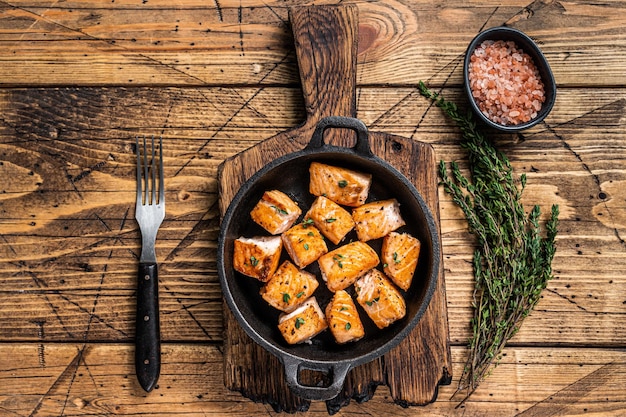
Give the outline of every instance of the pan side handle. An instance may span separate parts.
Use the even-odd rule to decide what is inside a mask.
[[[351,368],[351,364],[342,362],[332,363],[324,363],[304,361],[300,359],[286,356],[282,358],[284,366],[286,381],[288,386],[294,394],[303,399],[324,401],[332,399],[338,396],[341,392],[348,372]],[[327,387],[319,386],[309,386],[301,384],[299,380],[300,371],[304,369],[323,372],[329,374],[332,378],[332,382]]]
[[[334,116],[329,116],[320,120],[317,125],[307,148],[312,149],[318,149],[323,147],[325,143],[324,138],[324,134],[327,129],[336,128],[340,128],[352,130],[356,133],[356,143],[354,147],[355,152],[360,155],[366,157],[373,157],[369,141],[369,134],[366,125],[359,119],[350,117]]]

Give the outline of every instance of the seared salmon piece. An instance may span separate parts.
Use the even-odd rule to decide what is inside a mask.
[[[350,295],[344,290],[338,290],[334,295],[332,299],[326,308],[325,313],[328,325],[337,343],[342,344],[358,340],[362,338],[365,334],[364,328],[355,305]]]
[[[309,192],[316,196],[325,196],[338,204],[351,207],[357,207],[365,203],[368,196],[371,183],[371,175],[355,171],[340,167],[333,166],[317,162],[312,162],[309,169],[310,177]]]
[[[278,327],[285,340],[290,344],[298,344],[309,340],[327,328],[327,323],[324,314],[315,297],[312,297],[303,304],[290,313],[284,313],[280,315]]]
[[[379,264],[380,260],[378,255],[374,249],[364,242],[357,241],[351,242],[321,256],[318,260],[321,275],[330,291],[334,292],[345,289],[351,285],[360,277]]]
[[[406,291],[410,287],[418,262],[421,247],[421,243],[418,239],[407,233],[402,233],[392,232],[383,238],[381,254],[384,272],[398,287]]]
[[[358,302],[363,308],[378,328],[382,329],[405,316],[406,312],[406,306],[404,298],[389,279],[382,272],[377,269],[373,269],[361,278],[355,284],[355,288]]]
[[[262,282],[267,282],[271,277],[278,267],[282,248],[282,241],[280,236],[259,236],[250,238],[240,237],[234,241],[233,269],[247,276],[257,279]]]
[[[279,267],[267,283],[260,291],[262,298],[275,308],[285,312],[290,312],[305,302],[314,292],[319,285],[318,281],[314,275],[306,271],[300,269],[287,259]]]
[[[355,227],[358,239],[364,242],[382,237],[406,224],[401,215],[399,202],[395,199],[377,201],[368,203],[352,210],[352,216],[356,224]]]
[[[273,235],[277,235],[282,233],[291,227],[296,221],[302,212],[296,203],[288,196],[284,193],[278,190],[265,191],[263,196],[255,206],[250,213],[252,219],[266,230]]]
[[[329,239],[332,243],[337,244],[354,228],[355,224],[350,213],[333,201],[323,196],[319,196],[315,200],[309,210],[304,217],[306,219],[312,219],[315,225],[325,237]]]
[[[322,255],[329,252],[325,241],[319,230],[314,226],[312,221],[305,220],[304,222],[297,224],[282,234],[282,238],[285,248],[292,260],[298,267],[303,268],[317,260]]]

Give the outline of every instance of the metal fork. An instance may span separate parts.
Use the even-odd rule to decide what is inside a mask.
[[[137,188],[135,217],[140,229],[142,238],[142,246],[138,269],[135,359],[136,374],[140,384],[145,391],[150,392],[156,385],[160,372],[160,335],[158,289],[158,268],[155,250],[155,243],[158,230],[165,216],[164,178],[163,171],[162,137],[159,139],[158,152],[158,160],[155,154],[155,139],[152,135],[150,158],[148,154],[145,135],[143,141],[143,159],[138,136],[136,139],[137,167]]]

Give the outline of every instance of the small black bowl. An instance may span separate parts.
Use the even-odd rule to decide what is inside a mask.
[[[507,27],[501,26],[488,29],[478,34],[469,45],[465,55],[464,68],[464,89],[468,97],[471,106],[478,118],[489,126],[502,131],[515,132],[523,130],[533,126],[542,121],[550,112],[554,104],[556,97],[556,85],[554,77],[548,62],[536,43],[528,36],[519,30]],[[493,40],[514,41],[516,45],[532,58],[534,64],[538,70],[540,76],[544,86],[544,91],[545,99],[536,117],[527,122],[514,125],[502,125],[491,120],[481,112],[472,94],[469,82],[469,68],[470,58],[476,48],[485,40]]]

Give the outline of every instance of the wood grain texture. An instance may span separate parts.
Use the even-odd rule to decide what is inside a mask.
[[[0,358],[13,358],[0,361],[0,411],[6,414],[45,416],[74,415],[216,416],[248,417],[252,415],[281,416],[269,406],[242,399],[240,394],[228,390],[222,385],[223,358],[218,345],[164,344],[162,374],[158,385],[150,395],[142,392],[133,375],[133,350],[130,344],[81,344],[66,343],[20,345],[3,342],[0,346]],[[496,415],[500,416],[593,415],[617,417],[622,415],[626,396],[623,387],[626,382],[626,353],[622,350],[563,348],[548,354],[541,348],[507,348],[501,364],[473,397],[461,409],[455,409],[458,403],[452,398],[454,385],[440,387],[438,401],[420,409],[399,407],[393,404],[386,387],[379,387],[371,400],[364,402],[350,401],[336,416],[371,415],[388,415],[396,417],[407,417],[427,414],[434,417]],[[460,374],[466,353],[463,348],[453,347],[452,352],[453,373]],[[295,414],[319,417],[328,415],[327,405],[322,402],[313,402],[306,412]],[[524,396],[512,401],[511,392],[523,392]]]
[[[39,327],[34,322],[44,322],[46,340],[82,340],[97,295],[96,318],[89,327],[90,340],[132,340],[134,275],[139,238],[134,219],[134,134],[146,132],[164,132],[168,213],[157,243],[158,257],[163,260],[161,274],[162,329],[164,340],[222,340],[221,293],[213,264],[219,223],[217,169],[223,160],[301,122],[305,115],[299,88],[276,88],[268,89],[237,89],[237,96],[223,89],[118,89],[110,88],[62,89],[20,89],[0,91],[1,114],[0,143],[3,176],[9,178],[0,191],[0,247],[3,294],[13,302],[0,304],[0,321],[4,340],[38,340]],[[555,266],[558,275],[549,285],[540,304],[516,337],[517,343],[572,344],[584,339],[589,345],[619,345],[626,339],[624,259],[624,235],[626,228],[623,187],[626,176],[626,145],[624,141],[626,92],[613,89],[561,89],[554,110],[543,125],[516,138],[493,135],[512,160],[515,172],[529,177],[525,198],[526,204],[540,204],[545,212],[553,201],[561,205],[561,224]],[[358,115],[373,131],[384,131],[434,145],[437,159],[466,161],[457,144],[458,133],[412,89],[358,88]],[[440,193],[448,304],[452,342],[461,344],[467,341],[470,312],[472,239],[467,233],[462,215],[445,194]],[[457,102],[464,100],[454,88],[442,92]],[[148,102],[168,104],[145,107]]]
[[[301,1],[198,1],[46,1],[12,0],[0,6],[0,194],[0,415],[208,415],[223,416],[276,415],[269,405],[259,405],[223,387],[223,306],[215,266],[215,250],[220,221],[217,169],[223,161],[283,131],[302,125],[307,120],[287,10]],[[356,79],[356,113],[372,129],[433,145],[436,160],[468,162],[458,145],[459,131],[417,94],[416,81],[423,80],[463,107],[460,65],[465,46],[479,29],[507,22],[539,40],[557,77],[557,103],[545,122],[519,136],[488,133],[509,156],[516,173],[528,175],[525,204],[539,204],[545,212],[554,201],[562,206],[554,278],[509,348],[505,360],[462,410],[449,398],[455,385],[441,387],[437,401],[425,409],[394,406],[389,390],[381,385],[368,403],[350,402],[340,413],[373,415],[510,416],[624,415],[623,353],[626,339],[626,250],[626,163],[625,14],[626,2],[480,1],[387,0],[375,2],[356,1],[360,17]],[[165,135],[168,214],[159,236],[161,319],[167,360],[161,388],[150,396],[143,395],[132,374],[135,276],[139,239],[134,219],[134,135],[144,133]],[[447,303],[454,375],[460,375],[471,312],[473,240],[459,211],[439,189]],[[83,347],[87,347],[89,370],[71,365]],[[326,404],[312,403],[309,415],[328,415]],[[368,398],[369,387],[354,388]]]
[[[0,55],[0,82],[4,85],[169,85],[186,86],[296,83],[298,79],[287,16],[288,7],[298,5],[298,1],[253,1],[242,4],[236,0],[211,3],[185,0],[175,6],[163,1],[131,2],[94,0],[90,1],[44,2],[16,0],[2,4],[0,48],[8,53]],[[554,71],[558,85],[616,85],[615,74],[626,74],[626,63],[613,51],[616,46],[623,45],[626,4],[620,1],[601,3],[546,1],[480,2],[469,7],[462,1],[435,3],[425,0],[414,1],[356,2],[361,12],[361,41],[358,79],[360,83],[402,86],[427,79],[459,85],[461,77],[447,78],[448,68],[460,65],[464,50],[474,36],[483,28],[505,24],[520,28],[539,41]]]

